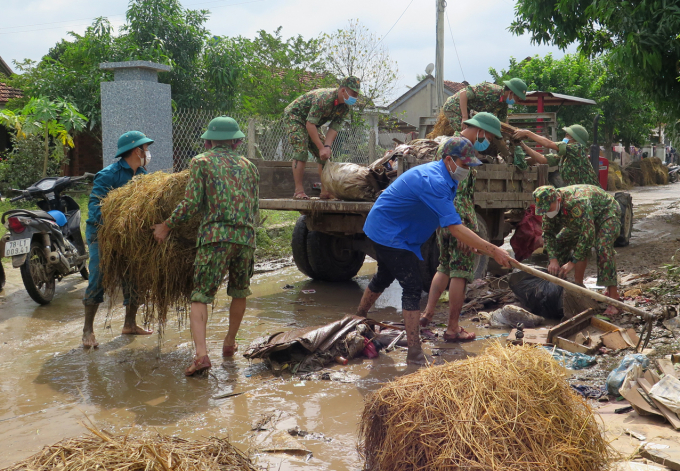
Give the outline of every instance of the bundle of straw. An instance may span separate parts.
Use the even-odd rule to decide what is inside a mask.
[[[448,118],[444,114],[441,110],[432,132],[427,135],[427,139],[434,139],[440,136],[454,136],[455,131],[449,122]]]
[[[166,243],[160,244],[155,241],[152,234],[152,226],[167,219],[184,196],[189,174],[188,170],[180,173],[171,174],[160,172],[137,177],[124,186],[110,192],[102,201],[101,210],[104,223],[99,230],[100,269],[103,276],[103,284],[108,295],[114,300],[123,285],[133,287],[137,302],[144,305],[144,324],[157,324],[160,332],[165,325],[168,309],[172,307],[185,310],[193,288],[193,264],[196,253],[195,248],[200,215],[173,230]]]
[[[256,471],[257,469],[243,453],[224,439],[212,438],[202,441],[193,441],[161,435],[143,437],[115,436],[87,427],[93,434],[78,438],[66,439],[45,448],[37,454],[6,469],[5,471],[40,470],[82,471],[100,469],[104,470],[187,471]]]
[[[378,471],[427,470],[491,470],[495,471],[584,470],[594,471],[605,469],[610,458],[610,450],[588,404],[572,392],[563,370],[544,349],[531,347],[507,347],[498,343],[486,350],[484,355],[425,369],[388,384],[370,396],[364,410],[360,427],[362,442],[360,446],[366,460],[365,470]]]

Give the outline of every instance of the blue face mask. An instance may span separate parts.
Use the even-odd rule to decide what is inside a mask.
[[[510,98],[506,98],[506,103],[510,105],[514,105],[515,104],[515,100]]]
[[[352,96],[350,96],[348,92],[346,92],[348,96],[345,98],[344,103],[348,105],[349,106],[356,104],[357,98]]]
[[[564,143],[569,143],[570,139],[565,137],[563,140]]]
[[[490,141],[483,136],[481,141],[479,137],[479,132],[473,146],[477,151],[482,152],[486,150],[487,150],[490,145]]]

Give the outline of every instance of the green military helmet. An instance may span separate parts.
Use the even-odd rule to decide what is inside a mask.
[[[345,87],[350,89],[358,93],[360,93],[360,79],[355,76],[348,76],[343,79],[340,84],[340,87]]]
[[[587,142],[589,138],[589,134],[587,130],[582,126],[578,124],[562,128],[566,133],[573,137],[576,141],[585,146],[588,146]]]
[[[512,78],[511,80],[502,82],[516,95],[522,100],[526,99],[527,86],[525,82],[519,78]]]
[[[201,139],[221,141],[226,140],[242,139],[246,137],[241,131],[237,122],[232,117],[221,116],[211,120],[206,131],[201,135]]]
[[[146,135],[139,131],[128,131],[120,136],[118,140],[117,146],[118,148],[115,157],[119,157],[126,152],[143,145],[148,143],[150,144],[154,142],[154,140],[150,139]]]
[[[502,138],[500,121],[497,117],[490,113],[486,112],[479,112],[474,117],[464,121],[465,124],[479,128],[489,132],[499,138]]]
[[[552,186],[546,185],[538,188],[533,192],[533,196],[535,199],[536,208],[535,215],[543,215],[550,211],[550,207],[553,202],[557,200],[557,189]]]

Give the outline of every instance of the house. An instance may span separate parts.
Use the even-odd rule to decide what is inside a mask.
[[[439,111],[435,110],[436,106],[435,88],[435,80],[433,76],[428,74],[426,77],[389,105],[387,107],[391,115],[418,129],[419,129],[419,137],[424,138],[427,133],[431,131],[436,121]],[[444,81],[444,101],[468,85],[466,82],[461,83],[449,81]]]
[[[20,90],[8,86],[4,83],[0,82],[0,109],[4,109],[9,99],[16,98],[20,98],[22,94]],[[0,127],[0,153],[1,153],[11,148],[11,142],[9,133],[7,129],[1,126]],[[12,74],[13,72],[3,59],[0,56],[0,75],[8,76]]]

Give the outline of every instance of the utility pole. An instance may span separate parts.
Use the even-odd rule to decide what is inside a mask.
[[[435,73],[435,104],[434,115],[437,116],[444,103],[444,21],[444,17],[446,5],[446,0],[436,0],[436,6],[437,15],[436,20],[436,50]]]

